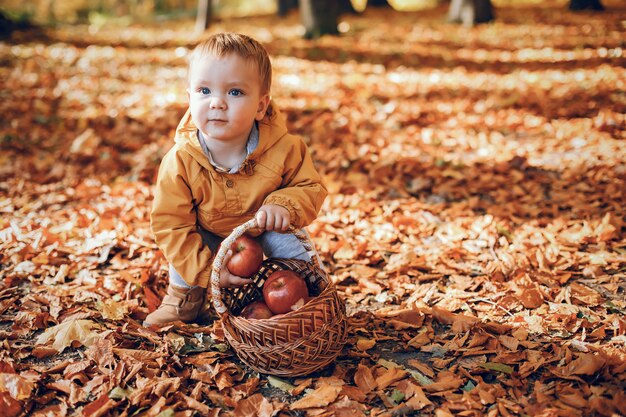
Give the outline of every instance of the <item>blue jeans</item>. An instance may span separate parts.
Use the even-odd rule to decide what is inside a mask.
[[[261,244],[264,253],[266,257],[298,259],[306,261],[310,261],[310,257],[300,241],[292,234],[285,234],[274,232],[264,232],[255,239]],[[204,229],[200,228],[197,230],[201,234],[204,244],[208,246],[213,254],[216,254],[219,246],[224,239]],[[169,270],[169,284],[179,287],[191,288],[191,287],[175,269],[170,263]]]

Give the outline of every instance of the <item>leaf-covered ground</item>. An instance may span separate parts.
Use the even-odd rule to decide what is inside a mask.
[[[443,23],[445,6],[431,11],[408,13],[368,9],[365,14],[345,18],[343,37],[302,41],[297,18],[257,17],[218,23],[211,29],[243,31],[265,42],[274,59],[274,99],[284,109],[291,129],[307,138],[331,194],[310,233],[346,301],[352,326],[348,345],[333,366],[306,378],[276,379],[250,371],[228,349],[210,308],[198,324],[170,326],[156,332],[139,324],[163,295],[167,280],[166,263],[151,238],[148,216],[156,170],[185,106],[185,58],[194,43],[193,21],[124,28],[73,26],[37,34],[23,33],[0,45],[0,405],[3,416],[194,416],[365,416],[392,415],[527,416],[626,415],[626,92],[626,9],[574,14],[563,8],[500,8],[497,23],[470,29]]]

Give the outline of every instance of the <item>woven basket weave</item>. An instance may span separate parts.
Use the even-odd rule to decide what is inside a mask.
[[[222,320],[226,338],[240,359],[252,368],[262,373],[280,376],[302,376],[320,369],[332,362],[340,353],[346,341],[348,329],[344,303],[339,297],[335,288],[325,272],[308,236],[299,230],[292,232],[304,246],[311,256],[311,262],[292,259],[279,259],[271,258],[264,261],[259,272],[252,277],[253,283],[233,290],[222,291],[219,286],[219,276],[225,254],[235,240],[248,230],[257,226],[256,220],[252,219],[237,228],[223,242],[214,260],[211,280],[212,302]],[[312,299],[299,309],[280,316],[262,320],[248,319],[238,316],[241,310],[251,302],[262,298],[262,288],[267,277],[277,270],[293,270],[305,279]]]

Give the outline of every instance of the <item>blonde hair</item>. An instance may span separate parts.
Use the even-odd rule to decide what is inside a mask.
[[[271,86],[272,72],[271,63],[267,52],[263,46],[257,41],[246,35],[235,33],[218,33],[203,41],[195,47],[189,59],[189,71],[196,60],[202,57],[209,56],[221,57],[233,53],[246,60],[254,62],[257,66],[260,79],[261,90],[261,94],[269,94]]]

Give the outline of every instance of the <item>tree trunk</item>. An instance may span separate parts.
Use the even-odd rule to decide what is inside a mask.
[[[300,0],[300,8],[301,20],[305,28],[305,39],[317,38],[326,34],[338,34],[337,23],[338,25],[338,13],[337,2],[334,0]]]
[[[3,14],[1,10],[0,11],[0,39],[8,39],[11,35],[11,33],[15,30],[16,26],[14,22],[5,15]]]
[[[586,9],[599,10],[605,10],[600,0],[571,0],[569,6],[569,10],[582,10]]]
[[[493,8],[490,0],[452,0],[449,11],[448,17],[448,21],[457,23],[462,22],[465,27],[470,27],[478,23],[483,23],[491,21],[494,19]]]
[[[349,0],[339,0],[338,3],[338,13],[339,15],[344,14],[357,14],[356,10],[353,6],[351,1]]]
[[[367,6],[378,7],[391,7],[388,1],[389,0],[368,0],[367,2]]]
[[[298,6],[298,0],[278,0],[278,15],[282,17],[287,15],[291,10],[297,8]]]
[[[40,28],[29,21],[23,18],[16,21],[11,18],[7,15],[0,9],[0,39],[9,39],[14,31],[23,30],[29,30],[31,36],[35,34],[40,37],[44,36],[40,30]]]
[[[205,31],[209,26],[211,22],[212,17],[212,13],[211,0],[198,0],[198,4],[196,20],[195,29],[196,33],[201,33]]]

